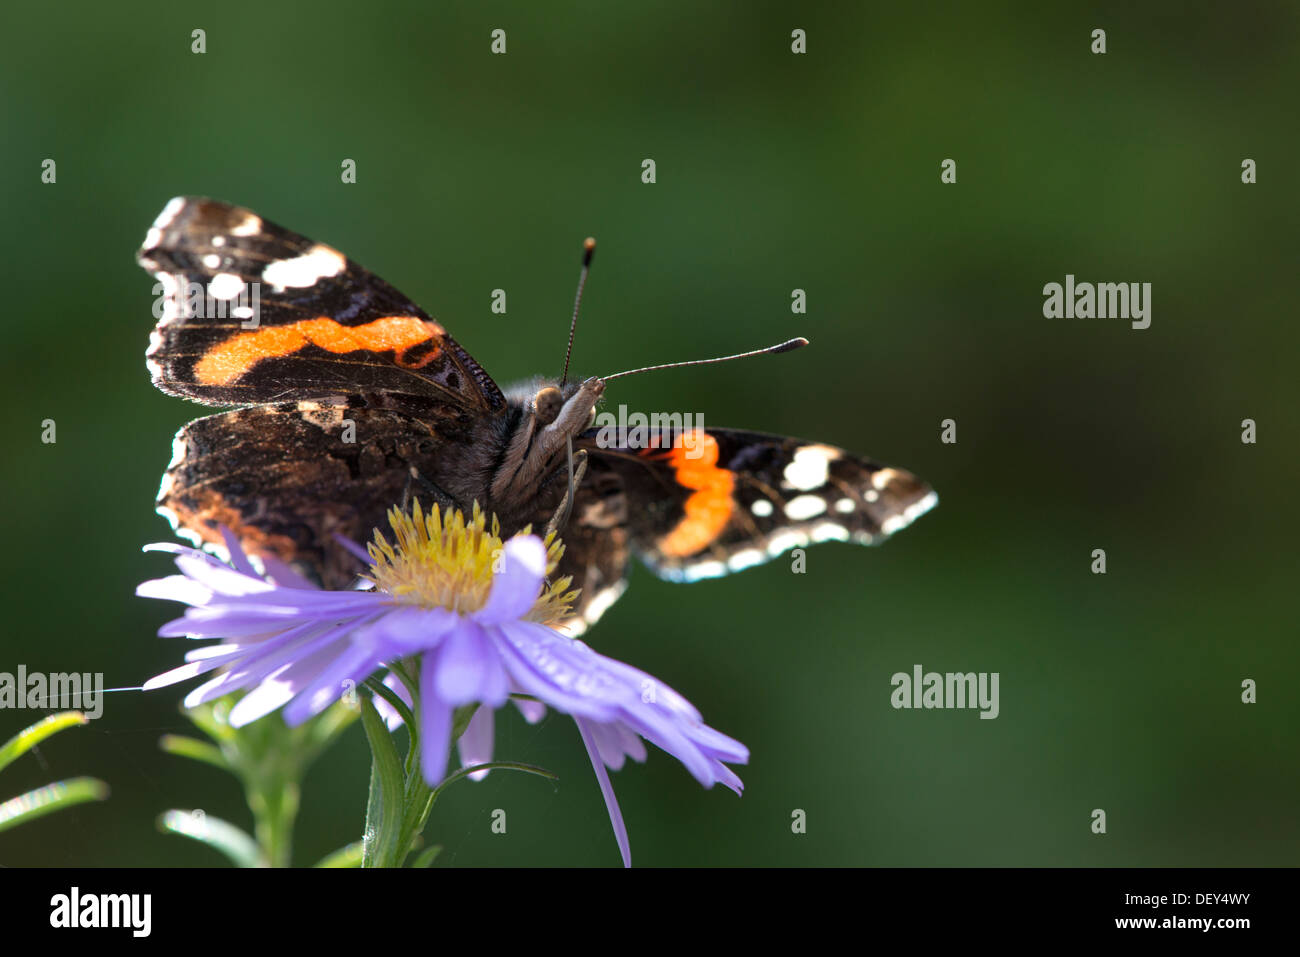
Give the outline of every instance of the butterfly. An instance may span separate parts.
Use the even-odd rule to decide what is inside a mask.
[[[158,494],[157,508],[180,536],[222,555],[224,525],[250,553],[286,561],[324,587],[343,588],[356,580],[358,562],[336,537],[362,542],[387,525],[386,511],[415,497],[468,512],[475,502],[498,519],[503,533],[558,526],[566,548],[557,575],[568,575],[582,592],[563,630],[579,635],[622,595],[633,556],[665,580],[691,581],[742,570],[803,546],[824,541],[881,542],[938,503],[931,486],[907,471],[873,462],[829,445],[744,430],[680,426],[675,423],[595,428],[596,411],[612,375],[571,382],[540,379],[504,391],[435,319],[391,286],[330,247],[289,231],[244,208],[205,198],[170,199],[149,230],[137,260],[155,279],[155,327],[145,359],[154,384],[164,392],[230,410],[194,420],[179,430]]]

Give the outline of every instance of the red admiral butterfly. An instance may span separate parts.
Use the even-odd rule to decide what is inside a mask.
[[[363,543],[386,524],[385,512],[412,494],[466,511],[474,501],[499,517],[503,534],[561,523],[566,550],[560,569],[583,591],[567,630],[576,634],[598,618],[624,590],[629,559],[633,554],[661,577],[679,582],[720,575],[767,561],[794,547],[829,540],[877,543],[937,504],[929,485],[904,470],[879,465],[830,446],[731,429],[593,430],[596,405],[612,376],[575,383],[535,382],[504,392],[437,322],[392,287],[337,252],[266,221],[248,210],[205,198],[172,198],[150,229],[137,259],[159,281],[155,328],[146,359],[154,384],[164,392],[235,409],[193,421],[178,431],[157,504],[177,533],[220,553],[220,525],[228,526],[251,552],[290,561],[327,587],[345,587],[356,577],[356,559],[335,544],[335,534]],[[797,339],[765,353],[804,344]]]

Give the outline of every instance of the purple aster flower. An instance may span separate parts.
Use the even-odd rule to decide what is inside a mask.
[[[576,593],[567,592],[568,578],[547,584],[563,549],[526,533],[503,542],[477,507],[468,523],[460,512],[423,514],[416,503],[413,515],[390,512],[395,541],[391,546],[378,531],[368,550],[370,589],[332,592],[317,589],[282,563],[265,558],[261,575],[233,537],[226,533],[230,565],[188,547],[161,543],[147,549],[173,552],[180,574],[141,584],[137,595],[180,601],[191,607],[160,629],[159,635],[220,639],[220,643],[188,652],[185,664],[145,683],[147,691],[215,671],[216,675],[186,695],[187,708],[239,690],[246,692],[229,714],[231,726],[239,727],[282,707],[285,720],[293,726],[317,714],[386,665],[419,657],[417,718],[423,775],[432,787],[443,779],[448,762],[454,711],[464,705],[480,706],[457,745],[465,766],[491,761],[495,711],[513,697],[527,720],[538,721],[547,705],[574,717],[593,764],[625,866],[631,866],[627,834],[606,768],[619,770],[627,757],[645,760],[644,738],[675,756],[705,788],[719,782],[740,794],[743,783],[724,763],[747,763],[748,751],[742,744],[708,727],[687,699],[646,673],[598,653],[546,625],[563,617]],[[391,707],[384,714],[391,728],[398,720]]]

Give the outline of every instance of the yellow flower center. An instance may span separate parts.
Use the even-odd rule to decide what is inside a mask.
[[[436,504],[425,514],[416,500],[410,516],[394,506],[387,514],[395,540],[391,545],[377,528],[367,549],[372,561],[368,577],[378,588],[400,602],[425,607],[442,607],[463,615],[481,609],[488,599],[495,574],[503,568],[504,544],[495,515],[490,524],[476,501],[469,521],[460,510],[450,510],[444,515]],[[568,591],[572,577],[566,576],[544,585],[525,619],[550,624],[566,617],[579,591]],[[553,532],[544,540],[547,548],[546,578],[553,574],[565,549]],[[530,526],[519,533],[528,535]]]

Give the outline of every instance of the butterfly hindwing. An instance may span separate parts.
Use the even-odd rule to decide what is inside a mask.
[[[200,545],[221,549],[223,524],[241,539],[249,553],[286,560],[326,587],[346,588],[363,567],[334,537],[340,535],[359,545],[371,540],[374,529],[388,531],[387,510],[417,496],[427,507],[443,495],[450,501],[474,501],[474,487],[463,479],[481,467],[482,446],[472,419],[447,406],[398,396],[354,396],[339,404],[304,401],[243,408],[200,418],[183,427],[174,438],[172,459],[159,489],[158,509],[179,533]]]
[[[308,399],[360,392],[382,392],[442,398],[491,414],[503,413],[506,401],[496,384],[441,326],[394,288],[331,248],[284,229],[243,208],[204,198],[178,197],[168,203],[148,233],[137,258],[158,279],[157,324],[146,359],[155,384],[164,391],[215,405],[238,405]]]
[[[719,576],[768,561],[793,548],[825,541],[880,542],[934,506],[938,498],[930,487],[911,473],[879,464],[828,445],[746,431],[710,428],[705,430],[606,433],[592,430],[582,437],[596,470],[613,471],[622,482],[625,500],[637,506],[628,510],[626,526],[631,550],[660,577],[680,582]]]

